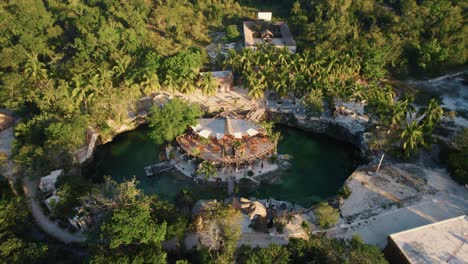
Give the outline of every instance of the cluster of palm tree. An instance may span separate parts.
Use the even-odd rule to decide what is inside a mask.
[[[214,79],[212,75],[208,73],[199,73],[196,69],[178,78],[174,78],[172,74],[166,74],[162,83],[157,86],[158,89],[163,88],[172,92],[178,91],[182,93],[187,94],[193,93],[196,89],[200,89],[204,95],[212,95],[216,92],[217,88]]]
[[[430,101],[427,107],[419,114],[414,117],[415,109],[413,105],[413,98],[407,98],[400,100],[395,100],[394,88],[365,77],[361,69],[362,59],[354,54],[341,54],[334,52],[324,54],[320,49],[293,54],[286,49],[277,48],[272,45],[258,45],[256,51],[249,49],[244,49],[239,52],[230,50],[225,61],[225,67],[233,70],[239,76],[244,86],[249,89],[249,95],[255,98],[263,98],[265,91],[275,91],[280,98],[289,94],[302,99],[304,104],[309,104],[311,109],[319,112],[323,110],[322,101],[326,98],[336,98],[343,100],[367,101],[366,111],[377,118],[382,126],[387,128],[387,134],[393,132],[400,140],[403,151],[408,155],[416,152],[420,146],[425,146],[435,125],[442,118],[443,110],[434,99]]]
[[[291,93],[297,97],[302,97],[315,89],[321,89],[328,95],[351,96],[355,93],[360,93],[358,86],[351,88],[356,80],[360,78],[361,70],[361,58],[349,54],[341,55],[336,52],[329,54],[324,54],[320,49],[313,52],[307,51],[303,53],[292,54],[287,48],[277,48],[272,45],[265,44],[257,46],[257,50],[245,49],[239,52],[230,50],[225,61],[225,68],[230,68],[239,75],[244,86],[249,89],[249,94],[255,98],[260,98],[268,90],[273,90],[281,97]]]
[[[407,156],[417,153],[419,147],[421,146],[425,147],[428,146],[427,138],[431,138],[432,133],[436,125],[441,119],[443,117],[444,111],[439,105],[435,99],[431,99],[428,103],[427,107],[423,108],[421,113],[418,114],[414,120],[407,122],[405,127],[402,131],[400,137],[403,150]],[[411,109],[414,111],[414,108]]]

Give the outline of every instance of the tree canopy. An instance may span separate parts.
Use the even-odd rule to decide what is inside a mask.
[[[176,137],[180,135],[190,126],[196,125],[197,119],[202,113],[200,109],[196,106],[191,105],[180,99],[173,99],[166,103],[164,107],[154,106],[151,110],[149,120],[150,124],[149,125],[152,130],[150,133],[150,137],[158,144],[162,144],[167,141],[171,141]]]

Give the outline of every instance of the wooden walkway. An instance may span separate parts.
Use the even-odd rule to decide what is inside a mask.
[[[144,168],[145,174],[148,177],[154,176],[160,174],[160,173],[168,171],[174,168],[174,163],[170,161],[163,161],[146,167]]]
[[[231,196],[234,192],[235,183],[234,181],[234,177],[230,177],[228,178],[227,187],[228,195]]]

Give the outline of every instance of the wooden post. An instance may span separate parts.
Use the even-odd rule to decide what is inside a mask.
[[[379,164],[375,173],[376,174],[377,174],[379,170],[383,160],[384,156],[384,154],[382,154],[382,156],[380,160]]]

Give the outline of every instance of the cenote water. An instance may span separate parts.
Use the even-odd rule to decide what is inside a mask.
[[[326,198],[335,195],[346,179],[358,164],[356,150],[348,144],[322,136],[312,135],[296,129],[280,127],[283,139],[279,145],[278,150],[279,154],[288,154],[293,157],[291,168],[279,174],[278,179],[274,184],[263,183],[256,189],[241,187],[239,191],[241,195],[249,197],[266,198],[272,197],[278,200],[290,201],[303,206],[309,206]],[[200,184],[195,184],[186,177],[174,172],[150,178],[144,177],[144,167],[157,162],[160,146],[154,144],[148,136],[148,128],[142,127],[130,132],[124,133],[118,136],[110,143],[97,147],[94,162],[87,168],[96,179],[101,179],[105,175],[109,175],[118,182],[135,177],[140,183],[138,187],[148,194],[157,194],[162,197],[170,200],[174,198],[178,191],[183,188],[191,189],[199,199],[217,198],[222,197],[226,188],[217,188]]]

